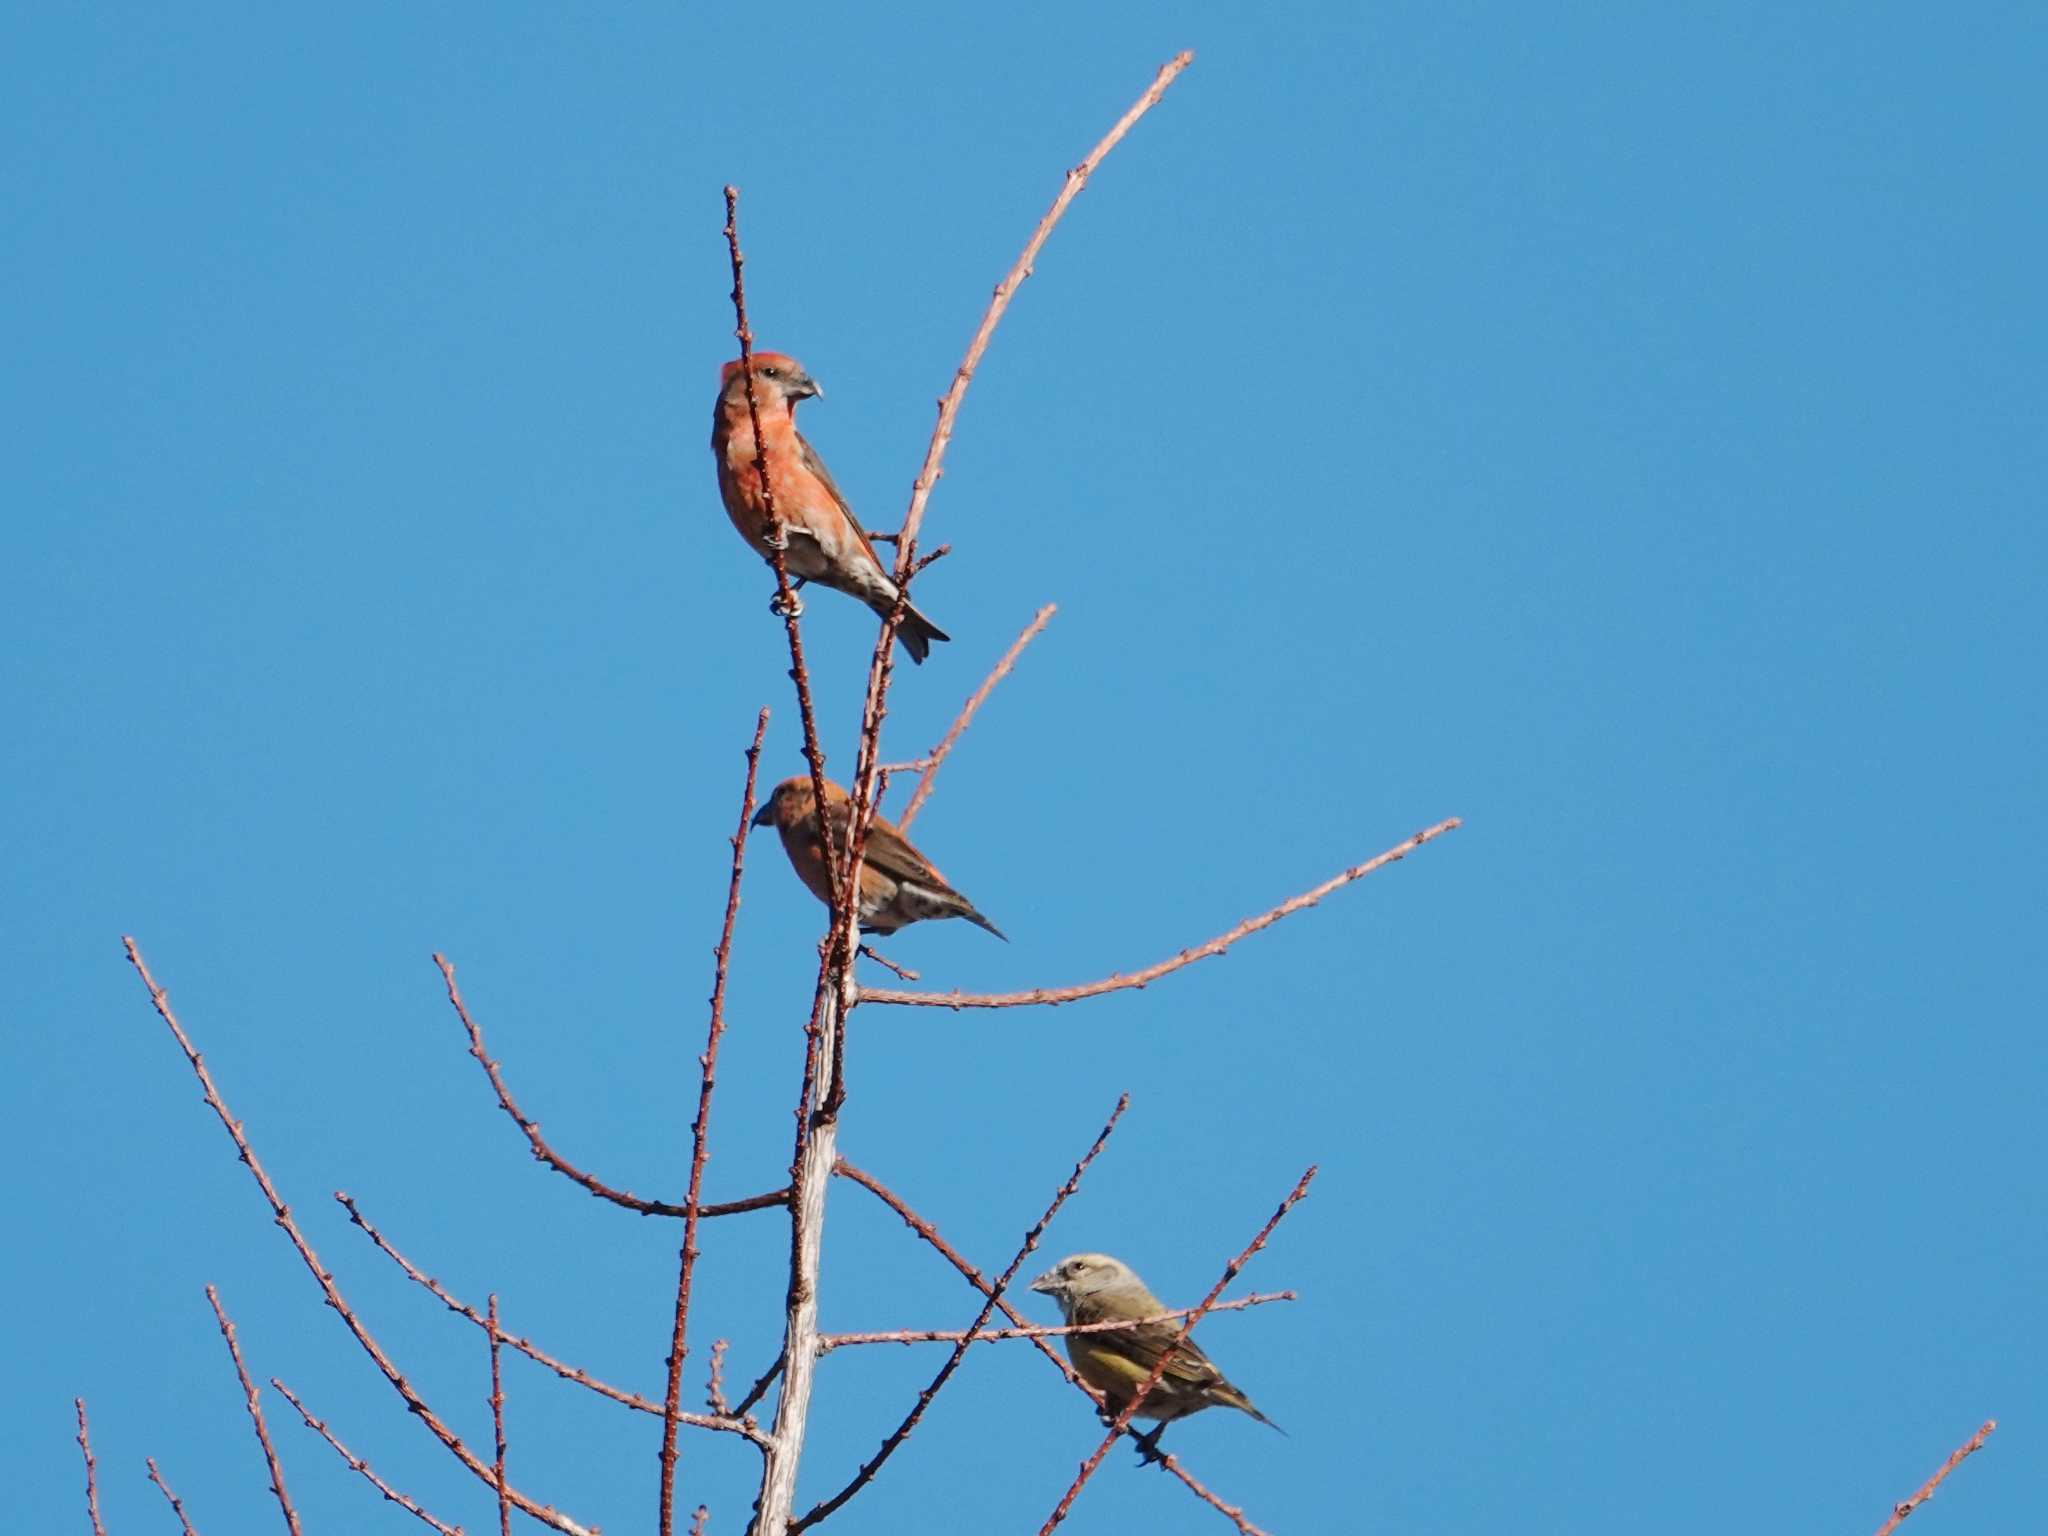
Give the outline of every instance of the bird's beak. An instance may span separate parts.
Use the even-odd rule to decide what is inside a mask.
[[[1032,1280],[1029,1287],[1031,1291],[1044,1294],[1053,1294],[1055,1290],[1055,1275],[1049,1270]]]
[[[752,819],[751,824],[755,828],[766,827],[772,824],[774,807],[772,800],[760,809]]]
[[[794,382],[790,392],[794,399],[813,398],[822,398],[823,391],[813,378],[806,374]]]

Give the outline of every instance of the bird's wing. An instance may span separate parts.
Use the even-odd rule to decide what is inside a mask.
[[[1134,1385],[1148,1376],[1178,1332],[1178,1323],[1153,1323],[1133,1329],[1082,1335],[1116,1358],[1115,1365],[1120,1374],[1129,1374]],[[1224,1377],[1193,1339],[1183,1339],[1162,1373],[1162,1382],[1198,1389],[1222,1384]]]
[[[864,851],[864,862],[899,881],[907,880],[957,896],[929,862],[891,826],[878,816],[871,825]]]
[[[862,547],[879,568],[886,569],[876,552],[873,545],[820,457],[800,432],[796,430],[795,434],[803,466],[818,479],[829,493],[853,530]]]
[[[863,854],[864,865],[897,881],[908,880],[944,891],[950,889],[929,862],[884,819],[878,816],[871,823]],[[850,802],[840,801],[829,805],[827,815],[834,844],[843,854],[847,846],[851,812]]]

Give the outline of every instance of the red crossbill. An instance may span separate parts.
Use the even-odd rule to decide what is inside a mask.
[[[879,615],[888,615],[898,598],[898,588],[818,455],[794,426],[795,403],[822,393],[816,383],[796,360],[773,351],[752,354],[755,403],[759,411],[761,457],[765,458],[775,518],[787,536],[786,568],[799,585],[811,579],[860,599]],[[756,463],[757,448],[742,362],[736,359],[723,366],[711,437],[722,501],[735,527],[756,551],[769,559],[767,502]],[[951,638],[914,607],[906,609],[896,635],[915,663],[924,661],[932,641]]]
[[[941,877],[934,867],[885,817],[874,816],[864,847],[860,884],[859,919],[863,931],[888,934],[919,920],[962,917],[1000,938],[1007,937]],[[820,900],[830,903],[831,890],[820,837],[812,780],[805,774],[781,782],[754,818],[754,826],[775,826],[797,875]],[[840,786],[826,782],[827,820],[839,858],[847,858],[850,799]]]

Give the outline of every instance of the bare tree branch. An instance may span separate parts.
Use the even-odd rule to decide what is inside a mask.
[[[907,581],[929,496],[943,472],[942,466],[964,397],[994,333],[1018,287],[1030,276],[1049,234],[1104,159],[1194,60],[1192,51],[1182,51],[1161,68],[1152,83],[1078,165],[1069,170],[1060,191],[1032,233],[1018,258],[997,286],[951,384],[938,403],[938,420],[914,485],[906,516],[897,536],[897,581],[900,587]]]
[[[838,1109],[844,1093],[840,1071],[845,1016],[850,1006],[862,834],[857,821],[843,861],[828,836],[821,843],[833,899],[806,1036],[804,1074],[796,1111],[797,1128],[790,1183],[791,1250],[785,1324],[784,1370],[775,1419],[766,1448],[753,1529],[779,1536],[793,1499],[816,1363],[817,1302],[816,1283],[821,1255],[825,1196],[835,1155]],[[747,397],[756,446],[755,468],[771,530],[770,544],[778,582],[778,606],[785,620],[813,791],[820,808],[829,803],[798,624],[787,581],[785,538],[775,518],[753,374],[752,333],[747,313],[743,277],[744,260],[737,234],[738,189],[725,187],[727,244],[734,281],[732,294]],[[902,610],[901,601],[882,631],[885,649]]]
[[[1226,1266],[1222,1276],[1165,1347],[1150,1372],[1110,1425],[1109,1431],[1094,1453],[1084,1462],[1071,1485],[1039,1531],[1038,1536],[1049,1536],[1066,1516],[1077,1496],[1158,1383],[1177,1350],[1204,1316],[1212,1309],[1222,1292],[1264,1244],[1277,1225],[1305,1195],[1318,1170],[1311,1165],[1249,1244]]]
[[[511,1505],[507,1496],[506,1464],[507,1444],[504,1417],[504,1395],[502,1387],[500,1333],[498,1321],[498,1295],[492,1291],[488,1296],[487,1327],[491,1392],[488,1401],[491,1410],[494,1435],[494,1457],[493,1470],[499,1516],[500,1536],[510,1536]]]
[[[501,1330],[500,1341],[563,1378],[633,1410],[656,1416],[664,1416],[663,1405],[643,1396],[615,1387],[539,1348],[532,1340]],[[481,1329],[489,1329],[488,1319],[410,1262],[361,1212],[351,1195],[337,1191],[334,1197],[348,1212],[352,1222],[415,1283],[421,1286],[448,1308]],[[764,1440],[758,1429],[738,1417],[728,1418],[681,1413],[678,1421],[696,1428],[740,1434],[759,1444]]]
[[[894,1431],[885,1437],[875,1453],[839,1491],[790,1524],[791,1536],[826,1519],[870,1482],[882,1466],[911,1433],[930,1404],[961,1363],[977,1332],[984,1326],[1026,1257],[1036,1249],[1041,1235],[1062,1206],[1077,1191],[1084,1174],[1106,1144],[1130,1102],[1128,1094],[1123,1094],[1089,1149],[1077,1163],[1068,1179],[1057,1191],[1038,1221],[1028,1230],[1016,1254],[988,1292],[986,1300],[973,1323],[956,1342],[950,1356]]]
[[[895,1330],[822,1334],[817,1342],[822,1355],[844,1347],[885,1343],[904,1345],[932,1342],[994,1342],[1057,1337],[1103,1332],[1126,1332],[1143,1327],[1178,1320],[1191,1314],[1193,1308],[1166,1311],[1142,1318],[1053,1326],[1029,1326],[968,1332],[957,1330]],[[1211,1313],[1234,1311],[1274,1302],[1298,1300],[1296,1292],[1285,1290],[1220,1302],[1209,1309]]]
[[[966,1008],[999,1008],[1039,1005],[1058,1005],[1126,989],[1139,988],[1203,959],[1219,955],[1244,938],[1313,905],[1335,890],[1400,860],[1423,845],[1463,824],[1455,816],[1425,829],[1375,857],[1353,867],[1206,942],[1136,972],[1114,975],[1098,982],[1004,994],[930,993],[864,988],[859,999],[865,1003]]]
[[[732,293],[749,416],[756,449],[754,467],[760,483],[771,563],[777,582],[776,610],[784,622],[792,664],[790,673],[797,695],[805,756],[811,775],[817,806],[825,806],[825,756],[819,742],[810,685],[799,622],[801,608],[790,585],[787,564],[787,533],[776,513],[757,396],[753,360],[753,334],[747,315],[743,274],[745,259],[739,243],[737,226],[738,188],[730,184],[723,188],[727,220],[724,228],[733,280]],[[829,838],[820,840],[828,881],[837,898],[845,899],[847,890],[837,853]]]
[[[886,714],[895,634],[909,608],[912,576],[921,568],[916,544],[931,493],[936,485],[964,398],[996,328],[1053,230],[1100,163],[1193,61],[1193,54],[1184,50],[1162,67],[1151,84],[1075,168],[1069,170],[1059,193],[1034,229],[1015,263],[996,287],[951,384],[938,403],[938,417],[895,544],[897,600],[883,620],[871,660],[851,795],[849,845],[850,880],[857,884],[865,844],[879,801],[880,732]],[[844,1094],[845,1048],[841,1043],[828,1102],[836,1109]],[[849,907],[835,926],[850,953],[855,918]]]
[[[342,1458],[350,1468],[369,1482],[387,1501],[397,1505],[445,1536],[464,1536],[461,1527],[445,1523],[428,1512],[409,1497],[390,1486],[361,1458],[356,1456],[335,1436],[324,1422],[313,1416],[302,1401],[279,1378],[271,1377],[271,1383],[298,1412],[307,1426],[321,1436]]]
[[[157,1486],[171,1506],[181,1528],[181,1536],[198,1536],[197,1531],[186,1516],[182,1502],[172,1491],[162,1476],[154,1458],[146,1458],[149,1480]]]
[[[1995,1420],[1987,1420],[1972,1437],[1955,1450],[1943,1465],[1909,1498],[1895,1506],[1891,1515],[1878,1529],[1875,1536],[1890,1536],[1923,1503],[1932,1497],[1946,1477],[1968,1457],[1982,1448],[1997,1426]]]
[[[645,1199],[607,1184],[561,1157],[541,1136],[538,1122],[525,1115],[510,1093],[499,1064],[487,1055],[482,1032],[469,1013],[455,978],[455,965],[437,952],[431,958],[441,974],[451,1004],[468,1037],[470,1053],[484,1069],[501,1106],[526,1138],[535,1159],[565,1175],[595,1196],[641,1214],[685,1219],[690,1213],[686,1206]],[[696,1212],[701,1219],[787,1206],[787,1189],[702,1207]]]
[[[86,1494],[90,1523],[93,1536],[107,1536],[100,1514],[96,1480],[96,1459],[91,1448],[85,1401],[82,1397],[73,1398],[78,1426],[77,1440],[82,1452],[85,1469]]]
[[[708,1132],[718,1053],[725,1027],[724,1004],[734,929],[740,902],[746,844],[754,811],[757,771],[770,710],[762,708],[747,752],[742,804],[733,838],[728,892],[715,959],[706,1046],[700,1057],[700,1094],[692,1132],[692,1153],[666,1382],[660,1462],[658,1521],[659,1536],[671,1536],[682,1374],[687,1351],[687,1324],[695,1263],[698,1256],[699,1205],[709,1148]]]
[[[201,1084],[205,1100],[221,1122],[257,1184],[273,1216],[320,1287],[327,1302],[413,1414],[474,1475],[494,1487],[490,1469],[457,1437],[413,1388],[357,1316],[301,1231],[256,1155],[239,1122],[233,1118],[195,1047],[172,1012],[166,992],[156,984],[133,938],[123,938],[127,955],[150,995],[154,1007],[169,1028]],[[596,1528],[587,1527],[515,1490],[510,1497],[523,1512],[571,1536],[584,1536]]]
[[[713,1341],[709,1357],[709,1369],[707,1389],[707,1404],[715,1415],[730,1416],[730,1406],[725,1397],[723,1383],[723,1363],[729,1347],[729,1340],[720,1338]]]
[[[732,1411],[737,1416],[745,1416],[749,1410],[763,1398],[771,1385],[780,1378],[784,1359],[779,1354],[775,1361],[765,1370]]]
[[[204,1289],[229,1351],[244,1394],[246,1408],[265,1459],[271,1480],[271,1489],[278,1501],[292,1536],[301,1536],[301,1525],[285,1488],[281,1465],[269,1436],[259,1403],[259,1392],[247,1372],[237,1341],[235,1327],[224,1311],[215,1286],[208,1284]]]
[[[920,763],[921,775],[910,800],[895,821],[900,832],[907,832],[910,824],[929,797],[938,770],[978,711],[997,685],[1012,669],[1024,649],[1043,629],[1057,610],[1056,604],[1047,604],[1039,610],[967,701],[941,740]]]

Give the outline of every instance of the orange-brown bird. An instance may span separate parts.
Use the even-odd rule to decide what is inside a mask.
[[[1053,1297],[1069,1325],[1155,1317],[1169,1310],[1124,1262],[1099,1252],[1070,1255],[1031,1282],[1031,1290]],[[1180,1331],[1180,1321],[1146,1323],[1135,1328],[1065,1335],[1067,1353],[1077,1375],[1104,1395],[1108,1416],[1120,1415]],[[1243,1392],[1230,1383],[1190,1337],[1179,1342],[1160,1377],[1137,1408],[1136,1417],[1160,1421],[1148,1435],[1134,1435],[1143,1460],[1157,1460],[1157,1440],[1166,1423],[1215,1405],[1233,1407],[1278,1430]]]
[[[1007,937],[966,898],[949,885],[924,856],[886,819],[876,814],[865,842],[860,881],[859,921],[863,931],[887,934],[917,920],[962,917],[1000,938]],[[805,774],[781,782],[754,818],[753,826],[775,826],[795,872],[812,893],[829,905],[832,891],[820,836],[813,781]],[[850,817],[850,798],[841,787],[828,781],[824,785],[827,801],[826,818],[839,859],[847,858]]]
[[[755,402],[760,418],[760,442],[776,519],[787,536],[786,567],[798,586],[811,579],[856,597],[885,617],[899,598],[897,586],[824,465],[794,424],[795,403],[823,393],[802,365],[783,353],[752,353]],[[769,517],[757,464],[757,446],[741,359],[724,364],[711,435],[722,501],[735,527],[754,549],[772,562],[767,537]],[[951,638],[915,608],[907,608],[896,635],[915,663],[924,661],[932,641]]]

